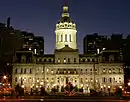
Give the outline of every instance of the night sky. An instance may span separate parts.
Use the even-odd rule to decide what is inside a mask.
[[[91,34],[96,32],[102,35],[110,35],[113,33],[123,33],[126,35],[130,34],[130,0],[68,0],[68,4],[71,17],[73,20],[77,25],[77,40],[80,51],[82,54],[83,46],[83,37],[87,34]],[[45,44],[45,53],[53,53],[55,48],[55,32],[54,34],[55,28],[55,24],[57,23],[61,16],[62,8],[62,4],[63,4],[65,0],[0,0],[0,22],[6,23],[6,18],[10,16],[11,18],[11,24],[14,28],[31,32],[35,34],[36,35],[44,36]]]

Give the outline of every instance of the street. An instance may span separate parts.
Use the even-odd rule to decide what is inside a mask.
[[[49,97],[48,98],[46,97],[29,97],[15,98],[11,97],[13,98],[9,97],[11,98],[5,97],[4,97],[0,99],[0,102],[130,102],[130,99],[121,99],[113,97],[101,97],[103,98],[99,97],[92,97],[82,98],[78,97],[80,98],[77,97],[73,98],[75,97],[71,98],[72,97],[63,98],[61,97],[57,98],[51,97],[53,98]]]

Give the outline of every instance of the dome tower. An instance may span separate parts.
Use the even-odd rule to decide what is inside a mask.
[[[61,18],[57,24],[56,23],[56,28],[55,32],[56,36],[56,49],[61,49],[67,45],[69,47],[73,49],[77,49],[76,36],[76,32],[77,32],[76,28],[76,24],[74,23],[70,17],[70,15],[68,11],[68,7],[67,5],[63,5],[63,9]]]

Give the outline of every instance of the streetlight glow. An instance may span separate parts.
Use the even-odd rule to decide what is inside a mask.
[[[6,79],[7,78],[4,74],[3,78]]]
[[[130,86],[130,82],[128,82],[128,86]]]

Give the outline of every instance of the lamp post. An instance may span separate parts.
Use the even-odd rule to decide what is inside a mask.
[[[101,52],[99,48],[98,48],[95,55],[96,55],[96,62],[95,60],[93,68],[94,72],[93,71],[94,75],[94,90],[96,90],[96,85],[95,81],[96,83],[95,76],[95,65],[99,63],[98,59],[99,61],[98,56],[98,55],[102,53],[102,51],[103,51],[107,48],[102,48]],[[99,73],[99,66],[98,68],[98,75]],[[99,82],[99,81],[98,80],[98,82]]]

